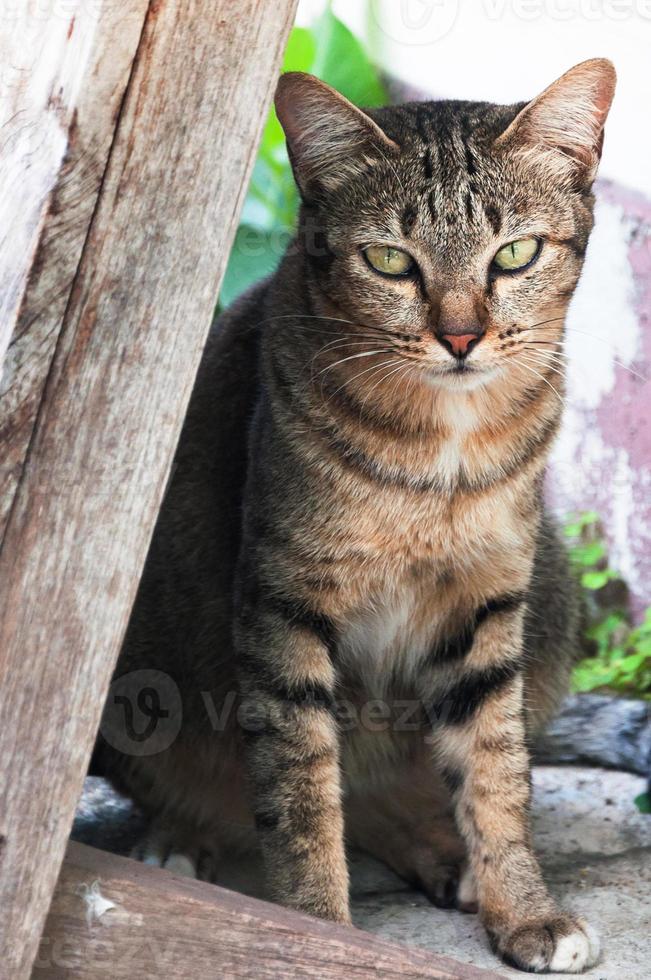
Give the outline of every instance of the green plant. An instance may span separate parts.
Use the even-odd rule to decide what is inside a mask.
[[[632,627],[624,608],[625,589],[619,574],[609,566],[607,551],[598,515],[591,511],[570,519],[563,529],[568,540],[571,563],[586,594],[588,621],[585,633],[586,645],[594,649],[594,655],[583,659],[573,671],[573,689],[580,692],[607,689],[623,694],[651,699],[651,609],[647,610],[644,620],[638,627]]]
[[[251,285],[274,271],[292,235],[298,206],[298,199],[286,151],[284,134],[272,106],[266,123],[243,210],[242,217],[231,252],[220,295],[220,306],[225,307]],[[380,77],[361,44],[328,7],[310,28],[294,28],[290,35],[282,67],[282,71],[304,71],[312,73],[335,88],[357,105],[371,107],[384,104],[388,97]]]
[[[646,792],[634,798],[634,802],[641,813],[647,814],[651,814],[651,791]]]

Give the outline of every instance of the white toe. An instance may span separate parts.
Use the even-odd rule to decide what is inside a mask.
[[[162,867],[163,863],[163,858],[161,853],[157,850],[147,848],[140,858],[137,852],[137,849],[134,849],[133,856],[140,859],[142,863],[156,867]]]
[[[177,875],[193,878],[197,877],[196,867],[193,861],[186,855],[179,853],[171,853],[163,865],[165,869]]]
[[[549,972],[559,972],[576,973],[584,970],[595,963],[599,955],[600,945],[596,932],[590,927],[586,925],[583,930],[578,930],[558,940],[549,968]]]

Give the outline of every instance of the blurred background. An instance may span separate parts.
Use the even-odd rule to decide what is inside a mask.
[[[651,195],[651,127],[647,123],[651,97],[651,0],[368,0],[334,0],[332,10],[364,41],[375,62],[394,77],[431,96],[511,103],[533,96],[573,64],[595,56],[609,57],[618,70],[618,96],[610,116],[601,174]],[[327,7],[323,0],[300,0],[298,22],[307,26]]]
[[[651,165],[651,0],[301,0],[282,68],[313,72],[362,107],[412,99],[457,98],[513,103],[533,97],[574,64],[591,57],[608,56],[615,63],[620,83],[608,123],[597,193],[596,222],[581,281],[572,302],[567,327],[568,382],[565,419],[550,471],[548,497],[563,522],[577,573],[588,597],[590,620],[586,638],[594,653],[575,673],[576,690],[611,689],[651,698],[651,615],[648,583],[651,576],[651,390],[647,378],[651,369]],[[272,110],[268,120],[219,301],[225,306],[253,282],[273,271],[293,233],[297,202],[281,129]]]

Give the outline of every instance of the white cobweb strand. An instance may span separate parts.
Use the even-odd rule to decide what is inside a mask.
[[[112,909],[117,908],[116,904],[102,895],[100,888],[100,881],[97,879],[90,884],[83,884],[79,886],[78,893],[84,902],[85,906],[85,916],[89,930],[94,922],[98,921],[104,914]]]

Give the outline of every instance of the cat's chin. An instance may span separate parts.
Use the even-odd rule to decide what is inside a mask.
[[[426,376],[428,383],[436,387],[443,387],[449,390],[462,391],[467,391],[486,386],[500,373],[497,367],[484,367],[468,366],[462,369],[451,368],[428,370]]]

